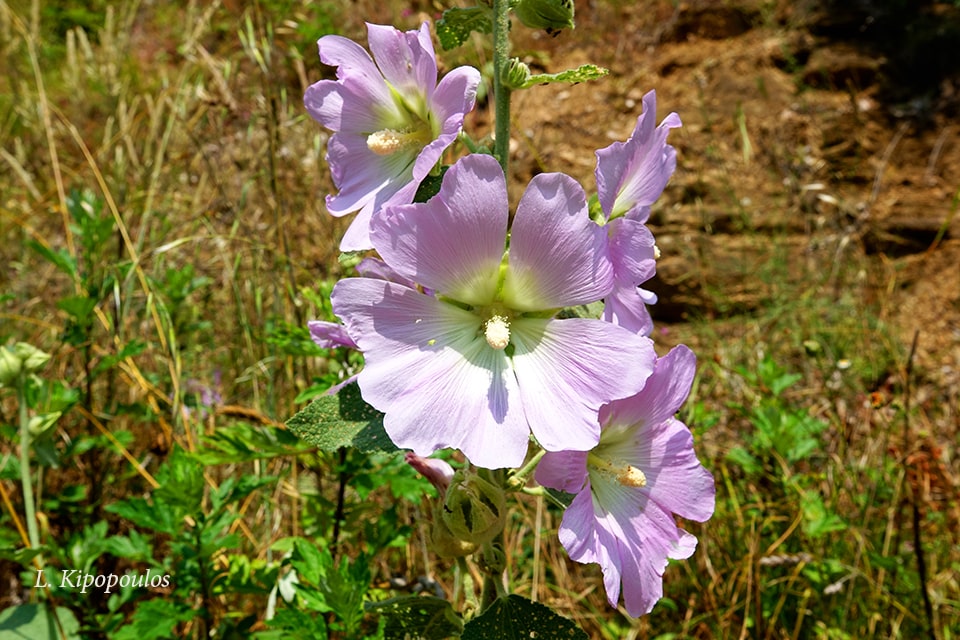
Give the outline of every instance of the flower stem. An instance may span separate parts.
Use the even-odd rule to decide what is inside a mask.
[[[30,453],[31,435],[28,428],[29,421],[26,395],[25,390],[26,378],[22,373],[17,379],[17,398],[19,410],[20,445],[20,467],[26,524],[31,548],[39,548],[39,535],[37,525],[30,469]]]
[[[500,163],[505,175],[509,176],[508,171],[509,143],[510,135],[510,90],[503,84],[503,80],[509,60],[509,32],[510,28],[509,5],[509,0],[493,0],[493,78],[495,109],[495,126],[494,133],[495,139],[494,154]]]
[[[541,449],[521,468],[510,474],[508,478],[508,487],[517,489],[522,488],[525,484],[527,477],[536,467],[545,454],[546,450]]]

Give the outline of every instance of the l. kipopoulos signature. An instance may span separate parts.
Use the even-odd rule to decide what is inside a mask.
[[[170,586],[170,576],[165,574],[152,574],[149,568],[145,575],[130,573],[119,576],[115,574],[101,574],[85,573],[80,570],[69,570],[65,569],[60,571],[58,589],[79,589],[81,594],[93,589],[102,590],[105,595],[117,588],[166,588]],[[56,584],[56,573],[37,570],[34,588],[49,588]],[[52,582],[46,582],[52,578]]]

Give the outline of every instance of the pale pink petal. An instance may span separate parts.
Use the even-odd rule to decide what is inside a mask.
[[[418,31],[401,32],[390,26],[377,25],[367,23],[368,41],[371,52],[384,78],[400,93],[410,93],[415,96],[426,89],[428,99],[436,84],[437,72],[436,58],[427,23],[423,23]]]
[[[642,388],[653,367],[656,355],[650,340],[611,324],[589,319],[548,320],[533,318],[518,318],[513,321],[511,329],[515,351],[512,360],[520,386],[522,402],[532,430],[540,445],[549,451],[573,450],[586,451],[598,444],[600,429],[597,414],[600,407],[611,400],[628,396]]]
[[[513,309],[532,311],[584,304],[598,300],[609,292],[613,284],[613,271],[608,252],[606,232],[589,218],[585,195],[580,185],[569,176],[555,173],[537,175],[530,182],[519,204],[511,230],[509,265],[504,286],[503,300]]]
[[[654,371],[643,390],[639,394],[610,404],[601,414],[601,421],[607,425],[613,426],[646,425],[651,427],[673,417],[683,404],[688,396],[696,371],[696,357],[686,345],[678,345],[663,357],[657,360]]]
[[[603,319],[643,336],[649,336],[653,329],[653,321],[648,308],[648,303],[642,294],[643,290],[634,285],[617,283],[605,299],[604,306]]]
[[[495,297],[499,267],[504,250],[508,215],[506,187],[501,167],[492,156],[473,154],[462,159],[449,169],[444,176],[440,192],[428,202],[388,208],[374,221],[371,233],[373,244],[384,260],[403,276],[461,302],[478,305],[489,304]]]
[[[344,326],[337,323],[322,321],[309,321],[308,326],[312,340],[321,347],[327,349],[340,347],[357,348],[356,344],[347,332]]]
[[[381,280],[354,278],[339,281],[330,297],[336,314],[341,317],[365,356],[365,366],[357,378],[365,401],[385,414],[384,427],[394,444],[425,456],[440,448],[459,448],[475,464],[489,468],[520,466],[526,455],[529,429],[523,414],[517,383],[504,353],[488,347],[479,330],[481,321],[473,314],[402,285]]]
[[[670,129],[682,126],[679,117],[674,113],[669,114],[662,122],[659,127],[655,127],[656,107],[656,93],[652,91],[643,96],[643,109],[633,133],[625,143],[616,142],[606,148],[596,152],[597,159],[596,178],[599,200],[603,211],[607,217],[626,214],[637,208],[648,207],[660,196],[676,166],[676,150],[665,142]]]
[[[535,473],[535,480],[542,486],[575,494],[582,490],[587,479],[587,451],[560,451],[558,452],[547,452],[538,464]]]

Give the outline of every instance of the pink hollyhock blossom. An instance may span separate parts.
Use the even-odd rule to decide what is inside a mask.
[[[652,370],[655,356],[650,340],[600,319],[553,319],[558,309],[598,301],[611,292],[614,282],[605,231],[590,220],[583,190],[573,179],[561,174],[539,174],[530,183],[517,208],[506,252],[509,214],[506,184],[502,170],[494,157],[476,154],[463,158],[447,171],[438,194],[428,202],[390,207],[372,220],[371,237],[377,252],[398,275],[417,283],[417,287],[375,278],[347,278],[336,284],[331,297],[333,308],[366,358],[358,380],[364,399],[385,414],[384,427],[395,444],[425,456],[442,447],[460,448],[475,465],[488,468],[519,467],[526,454],[530,431],[546,450],[589,450],[598,443],[600,428],[596,415],[602,404],[637,393]]]
[[[369,227],[371,217],[386,205],[411,203],[419,185],[439,161],[443,152],[459,136],[465,114],[473,108],[480,75],[473,67],[460,67],[448,73],[438,84],[436,58],[428,26],[425,22],[418,31],[402,32],[392,27],[368,24],[368,39],[373,58],[358,44],[341,36],[326,35],[317,42],[322,63],[337,66],[337,80],[321,80],[308,88],[303,99],[311,117],[334,132],[328,143],[327,158],[338,194],[327,196],[326,205],[332,215],[340,216],[359,210],[359,214],[347,231],[339,247],[345,251],[370,249]]]
[[[674,515],[701,522],[711,518],[716,503],[713,476],[698,462],[688,428],[673,417],[688,395],[695,372],[695,355],[682,344],[660,359],[640,394],[610,403],[600,410],[602,429],[599,445],[589,452],[548,452],[537,466],[536,480],[544,486],[577,494],[563,516],[558,538],[573,561],[601,564],[608,601],[616,607],[622,590],[627,612],[634,617],[648,613],[662,596],[662,577],[669,559],[687,559],[696,548],[696,538],[676,525]]]
[[[643,96],[643,109],[633,133],[625,143],[617,142],[597,152],[596,180],[600,205],[607,220],[611,241],[616,283],[614,291],[606,300],[603,318],[644,335],[650,335],[653,325],[647,306],[656,303],[656,294],[638,287],[655,275],[656,248],[652,236],[644,224],[649,217],[650,207],[662,193],[676,166],[676,150],[665,142],[670,129],[681,127],[681,122],[676,113],[670,113],[659,126],[654,126],[656,114],[656,94],[652,91]]]

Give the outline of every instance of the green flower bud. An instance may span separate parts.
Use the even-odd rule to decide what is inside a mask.
[[[526,82],[530,78],[531,73],[528,65],[524,63],[518,58],[511,58],[508,64],[504,69],[502,81],[503,85],[509,89],[514,90],[523,88]]]
[[[543,29],[553,35],[565,28],[574,29],[574,0],[518,0],[513,9],[518,19],[526,26],[533,29]]]
[[[21,360],[23,368],[26,373],[34,373],[40,370],[50,359],[50,355],[25,342],[18,342],[14,348],[14,352]]]
[[[456,472],[447,492],[442,512],[442,518],[453,535],[460,539],[477,545],[481,545],[493,539],[504,528],[506,513],[505,495],[502,488],[496,486],[479,476],[461,469]]]
[[[13,351],[5,346],[0,346],[0,386],[8,386],[15,382],[20,373],[22,364],[20,357],[16,355]]]
[[[28,422],[27,429],[30,434],[33,438],[38,438],[44,434],[49,429],[54,426],[63,413],[58,411],[45,414],[42,414],[31,417]]]
[[[466,556],[472,554],[479,548],[478,544],[462,540],[452,533],[443,517],[444,503],[437,502],[432,513],[434,522],[431,532],[430,546],[437,555],[444,558],[453,558]]]

